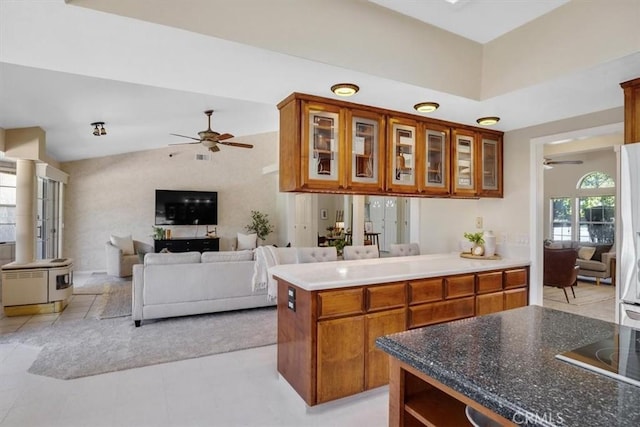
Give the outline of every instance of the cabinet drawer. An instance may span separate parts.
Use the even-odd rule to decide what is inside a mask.
[[[411,305],[421,303],[439,301],[443,299],[443,278],[434,278],[432,279],[417,280],[409,283],[409,302]]]
[[[445,284],[444,289],[444,293],[445,299],[449,299],[454,298],[472,295],[474,294],[475,275],[472,274],[470,275],[447,277],[444,280]]]
[[[528,295],[528,288],[521,288],[519,289],[515,289],[509,290],[504,292],[504,309],[507,310],[514,308],[523,307],[527,305]]]
[[[489,273],[483,273],[477,274],[477,293],[480,294],[494,292],[502,290],[503,283],[502,272],[491,272]]]
[[[504,294],[501,290],[500,292],[490,293],[491,294],[478,295],[476,298],[476,316],[498,312],[504,310]]]
[[[318,293],[318,316],[320,319],[329,317],[359,314],[363,313],[363,290],[361,288],[336,291],[328,291]]]
[[[528,285],[527,269],[523,268],[521,269],[513,270],[509,270],[504,272],[504,289],[522,287]]]
[[[412,328],[464,318],[474,316],[475,297],[468,297],[455,300],[438,302],[409,307],[409,328]]]
[[[368,311],[373,311],[388,308],[403,307],[406,303],[406,287],[404,283],[403,283],[369,287],[365,289],[367,305],[366,306]]]

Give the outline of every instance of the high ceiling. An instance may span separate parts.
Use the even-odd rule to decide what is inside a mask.
[[[344,15],[365,14],[376,25],[375,34],[396,33],[395,27],[431,31],[438,39],[415,43],[420,46],[442,41],[463,44],[482,56],[484,43],[509,37],[515,28],[563,10],[569,0],[463,0],[451,5],[448,0],[415,1],[407,0],[186,0],[139,0],[133,3],[126,0],[0,0],[0,127],[7,129],[40,125],[46,132],[48,153],[59,162],[165,147],[181,140],[168,134],[194,135],[207,127],[203,110],[214,109],[212,129],[233,134],[237,137],[278,130],[277,103],[294,91],[332,97],[328,87],[339,81],[356,82],[362,89],[351,101],[411,113],[414,103],[432,99],[443,106],[431,117],[469,124],[482,115],[500,115],[502,119],[497,128],[506,131],[622,106],[623,100],[619,83],[636,77],[640,68],[640,55],[636,52],[576,68],[487,96],[480,94],[480,69],[468,77],[479,82],[468,90],[451,88],[410,67],[388,67],[383,51],[372,51],[348,25],[327,20],[342,10],[322,11],[322,5],[334,5],[334,9],[344,8]],[[324,32],[340,36],[345,45],[363,45],[362,50],[348,52],[347,57],[337,61],[331,53],[340,51],[341,44],[320,36]],[[107,137],[93,137],[90,122],[106,121]],[[404,45],[419,57],[423,48]],[[198,146],[184,146],[185,150],[205,150]],[[554,64],[540,64],[552,70]],[[465,76],[453,76],[464,82]]]

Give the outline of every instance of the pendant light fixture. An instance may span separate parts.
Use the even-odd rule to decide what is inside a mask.
[[[103,122],[94,122],[90,125],[94,127],[93,131],[93,135],[96,136],[102,136],[107,135],[107,132],[105,126],[104,128],[105,123]]]
[[[348,97],[353,95],[359,91],[359,87],[357,85],[350,83],[340,83],[332,86],[331,91],[338,96],[344,97]]]
[[[490,126],[495,124],[500,121],[500,118],[496,116],[491,116],[487,117],[477,118],[477,123],[483,126]]]
[[[423,102],[416,104],[413,108],[417,111],[421,113],[430,113],[438,109],[439,108],[439,104],[435,102]]]

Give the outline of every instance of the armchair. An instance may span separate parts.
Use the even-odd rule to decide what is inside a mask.
[[[105,243],[106,257],[106,264],[107,274],[111,276],[122,277],[127,277],[132,275],[132,269],[134,264],[142,263],[139,254],[154,252],[153,246],[137,240],[133,240],[133,254],[125,254],[124,251],[110,241]]]
[[[579,267],[576,263],[578,253],[577,249],[573,248],[553,249],[544,247],[543,281],[543,285],[555,287],[563,289],[568,304],[569,302],[566,287],[570,287],[574,298],[575,294],[573,287],[577,285],[577,279]]]

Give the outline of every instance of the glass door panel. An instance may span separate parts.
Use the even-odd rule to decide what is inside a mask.
[[[426,154],[427,152],[425,182],[427,187],[432,187],[443,188],[446,184],[446,161],[447,151],[446,136],[445,132],[439,131],[428,130],[426,134]]]
[[[364,118],[354,117],[352,120],[352,127],[353,131],[352,140],[351,181],[362,183],[377,183],[379,178],[379,172],[378,167],[379,159],[378,122],[374,120]]]
[[[482,141],[482,190],[498,190],[498,142],[494,140],[484,139]]]
[[[456,185],[456,189],[474,189],[474,141],[473,137],[462,135],[458,135],[456,138],[456,156],[454,165],[455,169]]]
[[[394,156],[393,163],[393,176],[392,183],[395,185],[410,186],[415,186],[415,173],[416,131],[415,127],[397,124],[394,124],[392,130],[392,144]]]
[[[308,115],[309,121],[309,142],[310,146],[309,155],[309,178],[317,180],[338,181],[338,146],[339,124],[339,114],[321,111],[310,110]]]

